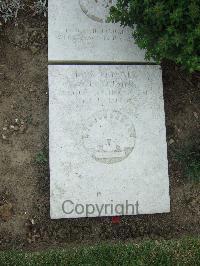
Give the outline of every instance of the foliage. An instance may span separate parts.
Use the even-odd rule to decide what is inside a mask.
[[[156,62],[160,63],[164,59],[168,59],[176,62],[191,72],[196,70],[200,70],[200,0],[165,0],[167,1],[159,0],[155,1],[149,0],[117,0],[117,4],[116,7],[112,7],[109,20],[116,22],[120,22],[124,26],[130,26],[135,30],[134,35],[136,42],[140,48],[147,50],[146,55],[147,59],[153,58]]]
[[[1,21],[5,23],[9,21],[14,20],[18,17],[18,14],[20,10],[28,11],[32,11],[33,13],[33,15],[41,15],[46,17],[48,8],[47,7],[47,0],[38,0],[34,2],[32,6],[31,6],[27,4],[29,3],[24,0],[0,0],[0,21]]]
[[[195,143],[195,144],[187,146],[182,149],[182,151],[177,153],[176,158],[181,162],[182,162],[185,172],[185,174],[190,181],[196,182],[200,182],[200,143]]]
[[[80,247],[57,250],[58,249],[53,250],[36,252],[20,252],[14,251],[0,252],[0,265],[7,265],[12,266],[19,265],[23,266],[27,265],[31,266],[48,265],[71,265],[75,266],[82,265],[131,265],[145,265],[149,266],[158,265],[199,265],[200,257],[200,240],[197,238],[185,238],[185,239],[174,241],[176,240],[157,242],[159,241],[147,241],[137,244],[104,244],[88,247]]]
[[[12,18],[17,18],[18,14],[18,11],[23,8],[24,5],[23,4],[21,0],[0,0],[0,18],[2,18],[5,23],[9,20],[14,19]]]
[[[42,151],[40,151],[36,156],[35,161],[39,164],[44,164],[48,162],[48,160],[44,152]]]
[[[47,1],[45,0],[39,0],[36,2],[34,2],[34,6],[35,14],[40,15],[44,15],[46,18],[47,14]]]

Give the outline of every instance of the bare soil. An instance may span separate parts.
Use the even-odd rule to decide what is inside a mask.
[[[32,18],[28,20],[25,18],[18,22],[18,26],[10,25],[0,30],[0,249],[16,248],[35,249],[42,247],[51,247],[65,244],[76,245],[74,244],[96,243],[104,241],[138,241],[144,239],[165,239],[178,238],[185,235],[200,235],[200,183],[188,182],[183,171],[183,166],[175,158],[176,151],[180,151],[185,145],[191,142],[198,141],[200,130],[200,76],[198,72],[190,76],[168,61],[163,63],[163,75],[166,118],[171,199],[171,214],[144,215],[131,217],[122,217],[119,224],[113,224],[110,218],[91,218],[87,219],[51,220],[49,216],[49,170],[48,163],[43,160],[38,160],[38,156],[42,153],[48,160],[48,105],[47,44],[47,23],[36,18]]]

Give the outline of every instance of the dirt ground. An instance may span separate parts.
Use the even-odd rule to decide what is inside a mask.
[[[94,243],[105,241],[138,241],[144,239],[165,239],[178,238],[185,235],[200,235],[200,181],[197,185],[187,181],[183,172],[183,166],[176,160],[174,155],[176,150],[181,150],[183,146],[190,142],[198,141],[200,130],[200,76],[197,72],[192,76],[187,75],[177,67],[170,63],[163,63],[163,74],[169,165],[171,202],[171,214],[146,215],[131,217],[122,217],[119,224],[113,224],[110,218],[98,218],[61,220],[55,221],[49,219],[49,182],[48,153],[48,108],[47,43],[47,22],[34,19],[18,21],[18,26],[11,25],[1,30],[0,35],[0,249],[16,248],[35,249],[42,247],[51,247],[66,244],[73,245],[77,244]]]

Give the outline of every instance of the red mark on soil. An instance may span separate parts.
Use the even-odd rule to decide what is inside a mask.
[[[120,222],[120,216],[114,216],[116,217],[112,217],[112,223],[115,224],[119,224]]]

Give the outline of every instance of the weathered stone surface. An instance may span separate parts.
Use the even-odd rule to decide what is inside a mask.
[[[113,216],[123,214],[130,215],[139,213],[144,214],[169,212],[169,187],[165,119],[163,103],[162,73],[159,66],[90,66],[72,65],[68,66],[52,65],[49,68],[50,126],[50,161],[51,183],[51,218],[66,218],[92,216]],[[132,205],[127,207],[127,203],[135,205],[134,214]],[[109,204],[106,209],[104,204]],[[120,205],[116,208],[116,204],[125,204]]]
[[[115,4],[115,0],[68,0],[49,0],[48,4],[49,6],[49,17],[48,21],[49,25],[48,29],[49,33],[49,61],[68,61],[72,62],[74,61],[97,62],[145,62],[144,56],[145,52],[136,45],[132,36],[132,30],[126,26],[126,28],[120,27],[120,24],[107,23],[107,19],[109,12],[109,7]]]

